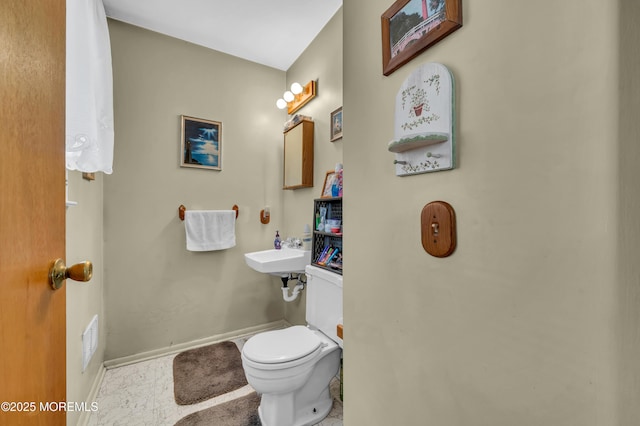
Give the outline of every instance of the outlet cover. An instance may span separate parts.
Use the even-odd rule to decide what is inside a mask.
[[[86,328],[82,335],[82,343],[83,349],[82,354],[83,364],[82,371],[84,372],[96,350],[98,345],[98,317],[96,314],[92,319],[89,324]]]

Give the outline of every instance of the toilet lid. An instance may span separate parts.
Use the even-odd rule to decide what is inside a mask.
[[[284,363],[305,357],[316,350],[321,346],[322,342],[318,336],[304,326],[293,326],[286,329],[264,332],[251,337],[243,346],[243,354],[249,359],[255,362],[269,364]]]

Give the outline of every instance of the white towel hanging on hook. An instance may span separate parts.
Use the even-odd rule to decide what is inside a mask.
[[[105,10],[102,0],[67,0],[66,81],[66,169],[87,172],[98,172],[112,174],[114,137],[112,65],[109,35]]]

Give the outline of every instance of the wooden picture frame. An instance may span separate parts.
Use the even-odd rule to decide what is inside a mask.
[[[417,56],[423,51],[435,44],[462,26],[462,0],[398,0],[381,15],[382,36],[383,75],[387,76]]]
[[[336,177],[336,173],[335,170],[329,170],[331,171],[327,171],[325,177],[321,195],[321,198],[330,198],[335,196],[333,195],[332,194],[332,187]]]
[[[181,115],[181,145],[180,166],[221,171],[222,141],[222,123],[220,122]]]
[[[330,113],[330,141],[333,142],[342,138],[343,119],[342,106]]]

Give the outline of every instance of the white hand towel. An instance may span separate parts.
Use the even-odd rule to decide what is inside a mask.
[[[235,231],[236,212],[232,210],[206,211],[202,210],[186,210],[185,215],[186,245],[188,251],[206,251],[227,249],[236,246]]]

